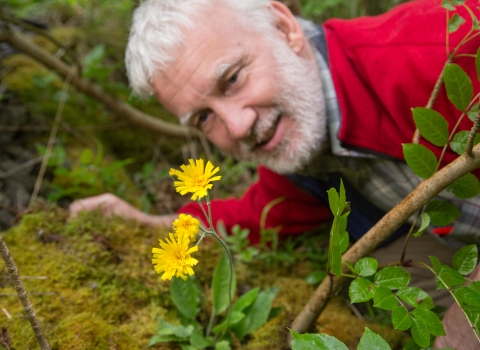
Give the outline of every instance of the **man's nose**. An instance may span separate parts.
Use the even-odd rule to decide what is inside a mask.
[[[256,112],[253,108],[240,106],[236,106],[231,104],[226,104],[221,106],[217,112],[225,127],[231,139],[235,140],[239,140],[247,138],[251,135],[253,125],[255,124],[256,118]]]

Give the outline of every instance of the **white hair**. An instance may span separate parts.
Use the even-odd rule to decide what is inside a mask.
[[[166,70],[171,62],[176,58],[172,54],[183,46],[185,39],[184,31],[196,28],[195,18],[200,18],[217,7],[223,5],[232,10],[245,28],[259,33],[271,30],[272,26],[272,16],[265,5],[269,0],[146,0],[134,11],[125,57],[127,73],[131,87],[138,95],[143,96],[154,93],[152,79],[154,75]]]

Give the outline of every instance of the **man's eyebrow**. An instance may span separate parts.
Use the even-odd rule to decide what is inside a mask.
[[[216,91],[219,86],[226,80],[231,71],[242,64],[243,64],[244,60],[243,58],[230,62],[220,64],[217,68],[215,72],[213,81],[209,89],[205,93],[202,97],[202,100],[206,96],[212,93],[212,91]],[[189,112],[184,115],[179,117],[180,123],[183,125],[188,125],[193,117],[202,109],[196,109],[190,112]]]

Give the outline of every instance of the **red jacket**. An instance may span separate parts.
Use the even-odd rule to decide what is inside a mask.
[[[342,117],[342,122],[338,137],[344,147],[387,156],[403,160],[402,143],[411,143],[415,127],[410,108],[425,106],[446,60],[446,15],[440,0],[420,0],[405,3],[382,15],[348,20],[331,19],[324,24],[331,72],[337,94]],[[331,218],[330,211],[322,202],[299,189],[285,177],[275,173],[264,167],[259,167],[259,181],[253,184],[242,198],[212,201],[213,221],[223,220],[228,230],[236,223],[251,230],[250,238],[253,243],[258,242],[260,217],[263,209],[269,202],[283,196],[285,200],[273,207],[267,218],[267,228],[282,225],[281,235],[298,234],[315,227]],[[461,114],[449,101],[443,86],[433,108],[447,118],[451,130]],[[450,48],[454,48],[471,27],[471,17],[463,7],[459,6],[457,10],[467,21],[459,30],[449,36]],[[453,60],[468,73],[474,84],[474,91],[480,91],[474,60],[470,57],[461,57]],[[457,53],[475,53],[480,45],[480,37],[476,37]],[[204,217],[197,203],[190,203],[178,211]],[[480,19],[479,0],[466,1]],[[444,157],[444,164],[449,163],[458,156],[449,150]],[[471,129],[472,123],[466,117],[458,130]],[[439,155],[440,149],[423,140],[420,141]]]

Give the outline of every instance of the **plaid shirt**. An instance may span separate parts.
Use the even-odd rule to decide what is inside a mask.
[[[415,175],[404,161],[381,158],[368,154],[346,149],[342,147],[337,137],[341,121],[341,115],[328,63],[318,49],[319,36],[323,35],[316,25],[303,19],[299,19],[304,31],[314,50],[321,77],[325,99],[331,150],[331,154],[325,154],[316,159],[309,168],[300,173],[321,178],[327,176],[329,172],[338,172],[364,197],[383,211],[388,212],[416,188],[422,179]],[[480,195],[466,200],[457,198],[453,194],[443,190],[436,199],[448,201],[457,207],[461,212],[461,216],[451,225],[452,229],[448,237],[454,238],[465,243],[473,243],[480,244]],[[410,224],[414,221],[415,215],[408,220]],[[431,225],[428,230],[433,232],[435,226]],[[322,165],[320,170],[316,165],[319,161]]]

